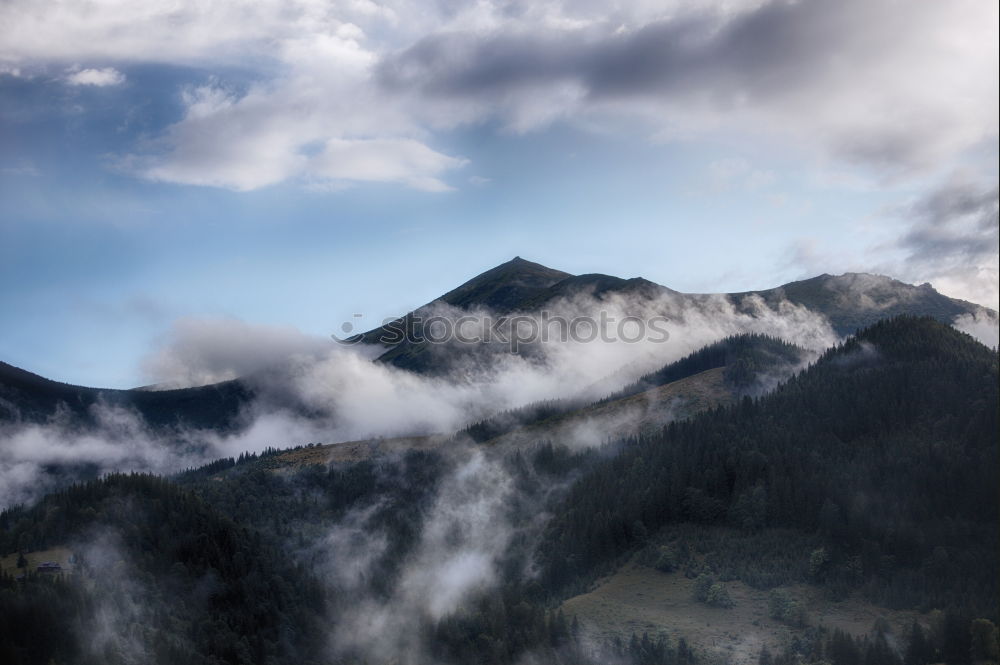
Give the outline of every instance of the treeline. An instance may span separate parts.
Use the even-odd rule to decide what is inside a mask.
[[[507,409],[496,414],[467,426],[459,432],[460,436],[465,435],[477,443],[488,441],[523,427],[536,424],[554,417],[563,415],[584,406],[578,402],[570,400],[544,400],[513,409]]]
[[[709,345],[677,361],[668,364],[656,371],[645,375],[635,382],[595,403],[602,404],[618,400],[710,370],[725,367],[724,379],[735,392],[742,393],[752,389],[764,373],[786,376],[803,361],[804,351],[798,347],[775,337],[752,333],[746,333],[729,337]],[[577,400],[549,400],[532,403],[515,409],[506,410],[467,426],[459,432],[477,442],[489,441],[517,429],[533,425],[570,413],[587,405]]]
[[[477,443],[488,441],[520,428],[540,423],[546,420],[569,413],[585,405],[577,400],[544,400],[513,409],[505,410],[490,417],[471,424],[460,430],[459,436],[465,435]]]
[[[475,663],[479,665],[500,665],[517,662],[543,665],[604,665],[608,663],[627,663],[631,665],[694,665],[699,659],[683,637],[673,641],[663,634],[653,637],[644,632],[641,636],[633,633],[628,641],[617,637],[607,640],[586,639],[576,618],[569,619],[559,610],[548,610],[520,594],[514,585],[509,585],[501,592],[482,599],[459,614],[443,619],[429,633],[433,662],[456,663]]]
[[[775,337],[754,333],[747,333],[731,336],[708,345],[675,362],[668,364],[656,371],[648,374],[621,390],[603,399],[600,403],[610,402],[627,397],[713,369],[725,368],[724,379],[737,392],[747,391],[756,383],[762,372],[787,374],[804,360],[805,353],[801,348]]]
[[[178,474],[175,479],[184,482],[211,477],[238,466],[254,463],[293,450],[299,450],[304,447],[300,445],[289,449],[281,449],[272,446],[268,446],[258,453],[246,451],[235,457],[226,457],[218,459],[198,467],[187,469]]]
[[[798,665],[814,663],[827,663],[831,665],[929,665],[933,663],[947,663],[951,665],[964,665],[972,663],[997,663],[1000,657],[997,626],[987,619],[971,619],[960,613],[934,612],[931,617],[931,626],[925,627],[914,620],[904,636],[894,636],[882,622],[877,622],[870,635],[855,637],[839,629],[831,631],[815,628],[808,630],[803,637],[797,637],[779,654],[771,654],[765,647],[758,660],[758,665]]]
[[[993,618],[997,608],[997,355],[965,335],[932,320],[904,317],[879,323],[824,355],[814,366],[790,380],[772,394],[671,424],[658,435],[626,441],[621,455],[599,466],[574,485],[556,509],[540,550],[547,582],[556,588],[568,585],[643,545],[656,530],[675,523],[727,524],[749,532],[776,526],[816,535],[824,549],[812,575],[838,597],[860,586],[871,599],[891,607],[957,607]]]

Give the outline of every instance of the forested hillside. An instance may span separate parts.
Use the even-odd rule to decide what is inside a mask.
[[[322,640],[319,630],[325,602],[312,576],[276,548],[272,540],[225,517],[195,495],[165,479],[135,474],[110,476],[52,494],[29,510],[15,508],[0,513],[0,551],[31,551],[65,543],[76,553],[72,574],[56,575],[24,569],[19,580],[4,574],[0,583],[0,662],[9,663],[123,664],[128,663],[316,663]]]
[[[803,583],[822,590],[831,604],[858,595],[884,607],[932,613],[899,636],[876,627],[867,638],[809,625],[792,599],[775,590],[772,613],[803,634],[781,651],[759,653],[761,665],[831,662],[835,665],[927,665],[988,659],[997,621],[997,355],[971,338],[929,318],[902,317],[875,324],[826,354],[773,391],[670,424],[656,434],[574,451],[543,441],[519,448],[460,443],[349,462],[295,466],[273,464],[279,450],[227,459],[168,478],[118,474],[52,494],[31,507],[13,507],[0,514],[0,556],[68,548],[77,560],[59,575],[22,568],[0,575],[0,654],[4,663],[386,663],[622,663],[684,665],[707,658],[668,623],[649,635],[594,636],[560,605],[629,561],[694,576],[705,601],[725,606],[725,590],[714,581],[740,580],[758,590]],[[800,361],[798,350],[775,340],[746,336],[719,343],[644,379],[642,387],[722,363],[734,385],[744,386],[766,368]],[[555,407],[542,404],[514,415],[538,419]]]
[[[751,392],[762,392],[789,376],[805,362],[806,352],[790,343],[768,336],[749,333],[725,338],[641,377],[636,381],[593,403],[578,399],[550,400],[504,411],[468,425],[459,433],[479,442],[491,441],[518,429],[543,433],[535,436],[557,435],[541,426],[562,424],[567,420],[591,418],[595,406],[623,405],[625,399],[714,369],[722,369],[727,398],[735,398]],[[663,409],[669,408],[670,404],[662,404]]]
[[[997,355],[965,335],[929,319],[902,317],[876,324],[823,356],[815,365],[766,396],[669,425],[660,435],[627,442],[621,454],[580,480],[560,503],[541,548],[549,579],[558,588],[642,545],[656,529],[675,522],[727,523],[750,531],[777,526],[822,534],[825,552],[815,578],[838,594],[860,585],[873,597],[891,606],[955,607],[990,616],[996,611],[997,495]]]

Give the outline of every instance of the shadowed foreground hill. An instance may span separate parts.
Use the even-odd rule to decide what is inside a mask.
[[[68,547],[82,558],[67,580],[37,576],[0,578],[0,655],[5,663],[266,663],[311,662],[440,665],[540,663],[568,665],[626,662],[636,665],[692,665],[701,657],[668,621],[655,626],[658,633],[595,644],[560,607],[566,599],[586,590],[598,575],[633,565],[690,571],[695,589],[738,580],[754,590],[807,584],[818,604],[860,595],[877,605],[916,611],[944,610],[932,631],[921,632],[864,640],[816,629],[772,661],[779,664],[832,662],[838,665],[966,665],[985,653],[973,635],[988,634],[997,618],[997,356],[970,337],[929,318],[902,317],[875,324],[772,392],[673,423],[654,435],[625,438],[599,448],[575,452],[540,442],[531,447],[482,446],[461,450],[412,450],[354,463],[293,465],[276,474],[266,463],[276,454],[216,464],[170,479],[119,475],[52,494],[33,507],[12,509],[0,515],[0,554]],[[495,514],[473,500],[472,514],[515,534],[502,551],[484,551],[493,583],[474,587],[445,615],[415,610],[406,628],[428,656],[371,658],[365,649],[329,659],[325,642],[360,603],[389,601],[382,609],[391,613],[428,532],[440,534],[444,554],[454,540],[463,554],[488,545],[464,542],[464,529],[442,529],[439,519],[461,513],[470,495],[460,490],[440,508],[439,501],[455,478],[474,479],[479,463],[493,469],[488,478],[506,477]],[[351,593],[318,593],[343,571]],[[792,604],[781,601],[775,621],[800,622]],[[393,636],[376,632],[371,639],[380,644]],[[382,544],[357,552],[354,542]],[[645,625],[626,615],[621,625]]]
[[[17,508],[0,513],[0,551],[27,551],[69,544],[77,559],[73,574],[56,578],[28,571],[22,581],[0,576],[0,663],[63,663],[77,665],[112,665],[132,663],[314,663],[322,641],[317,622],[324,604],[315,582],[258,535],[226,518],[196,496],[154,475],[114,475],[52,494],[28,511]]]
[[[556,587],[572,585],[644,544],[649,534],[674,523],[728,524],[750,531],[776,526],[820,536],[827,557],[815,576],[837,594],[860,588],[876,601],[895,607],[953,607],[991,617],[997,608],[997,433],[998,367],[996,354],[966,335],[929,318],[901,317],[878,323],[823,356],[816,364],[769,395],[671,424],[661,434],[629,442],[622,454],[577,482],[558,508],[542,547],[548,578]],[[764,579],[770,564],[764,560],[755,574]]]
[[[734,400],[743,396],[769,390],[780,380],[789,376],[804,363],[807,353],[802,349],[779,339],[757,334],[742,334],[720,340],[644,376],[612,394],[593,403],[582,403],[577,400],[555,400],[531,404],[501,413],[469,425],[461,432],[478,442],[531,444],[539,440],[572,443],[573,432],[610,428],[618,436],[632,435]]]

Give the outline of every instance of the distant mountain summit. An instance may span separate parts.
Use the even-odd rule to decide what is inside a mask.
[[[441,303],[466,311],[487,310],[500,315],[514,313],[537,314],[549,305],[583,294],[602,299],[619,296],[637,303],[652,303],[660,298],[671,307],[667,315],[707,309],[718,298],[727,298],[737,310],[752,316],[759,300],[774,310],[784,301],[804,307],[827,318],[836,333],[845,336],[883,319],[903,314],[932,317],[950,325],[957,317],[969,314],[996,318],[996,313],[978,305],[940,294],[929,284],[914,286],[886,276],[863,273],[847,273],[837,276],[826,274],[769,289],[726,294],[704,294],[682,293],[639,277],[627,279],[603,274],[573,275],[516,257],[477,276],[455,289],[389,324],[399,330],[420,334],[420,320],[432,314]],[[431,349],[427,343],[410,339],[390,345],[378,361],[420,373],[446,373],[454,362],[466,362],[473,356],[482,360],[481,350],[459,349]],[[360,339],[367,343],[379,343],[394,336],[387,334],[389,327],[384,326],[365,333]]]
[[[524,303],[536,298],[554,285],[572,276],[568,273],[546,267],[540,264],[528,261],[516,256],[511,260],[495,267],[473,278],[437,299],[453,306],[465,309],[476,307],[485,307],[500,313],[506,313],[519,308]]]
[[[720,298],[728,299],[737,310],[753,316],[760,300],[773,309],[785,300],[825,316],[838,334],[845,336],[884,319],[900,315],[929,316],[948,325],[964,314],[997,320],[996,311],[940,294],[928,284],[913,286],[885,276],[862,273],[826,274],[769,289],[728,294],[685,294],[639,277],[627,279],[603,274],[575,275],[516,257],[473,278],[390,324],[409,331],[419,328],[418,320],[438,312],[442,306],[468,312],[483,310],[502,315],[520,312],[533,315],[558,302],[572,302],[575,296],[586,295],[599,300],[619,296],[635,304],[665,302],[676,312],[706,311]],[[263,381],[250,381],[250,377],[209,386],[172,390],[106,390],[58,383],[0,362],[0,422],[49,420],[60,408],[82,421],[91,420],[91,409],[97,403],[134,409],[154,427],[226,428],[235,426],[245,405],[254,399],[255,387]],[[389,345],[376,361],[422,374],[443,374],[456,365],[489,364],[504,347],[484,349],[474,345],[430,345],[425,342],[410,340]],[[361,334],[356,341],[375,344],[384,340],[388,325]]]
[[[883,275],[860,273],[846,273],[838,276],[824,274],[809,279],[793,282],[768,290],[729,294],[732,299],[739,301],[749,295],[759,295],[771,307],[784,300],[806,307],[827,317],[836,332],[842,335],[850,334],[877,321],[903,314],[932,317],[944,323],[953,323],[958,316],[992,311],[975,304],[946,296],[938,292],[927,282],[917,287]]]

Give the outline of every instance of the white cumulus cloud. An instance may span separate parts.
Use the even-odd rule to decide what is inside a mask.
[[[125,80],[125,75],[119,71],[111,67],[105,68],[92,68],[77,70],[66,75],[65,79],[68,84],[76,86],[86,86],[103,87],[121,85]]]

